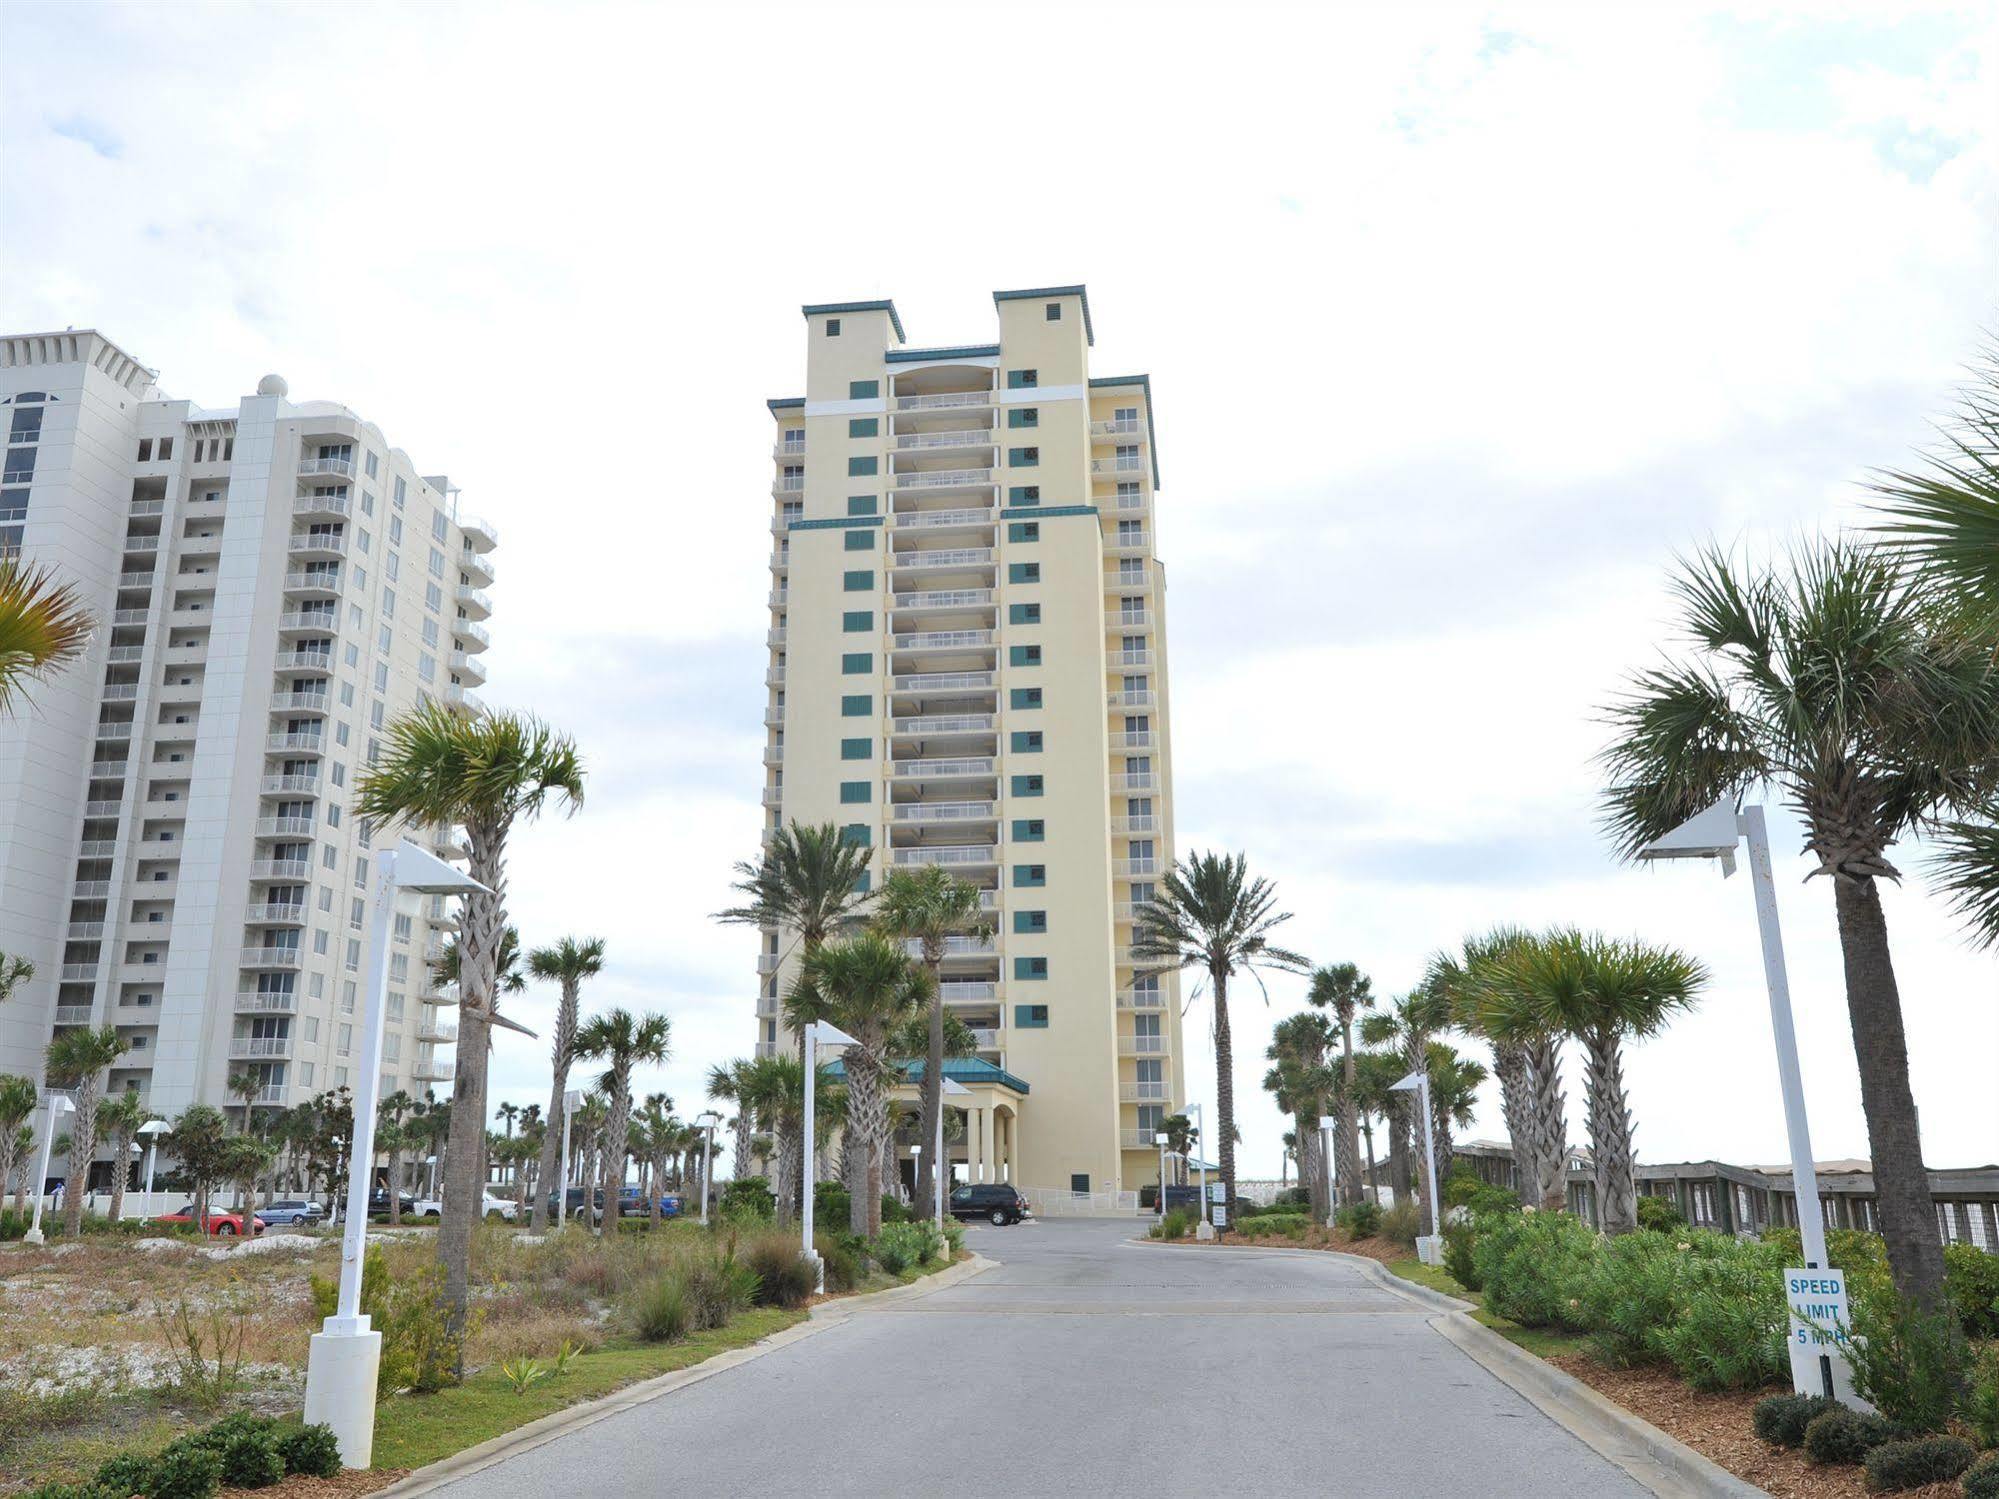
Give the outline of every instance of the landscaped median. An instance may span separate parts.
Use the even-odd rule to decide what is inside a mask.
[[[453,1345],[436,1310],[437,1275],[431,1243],[391,1238],[371,1246],[362,1305],[385,1338],[372,1470],[326,1478],[259,1454],[297,1431],[306,1343],[332,1297],[338,1250],[330,1239],[304,1237],[290,1250],[209,1259],[191,1244],[152,1248],[114,1239],[0,1253],[0,1493],[46,1493],[49,1499],[201,1499],[223,1487],[283,1483],[285,1499],[365,1493],[506,1434],[758,1344],[856,1296],[899,1289],[948,1268],[963,1252],[955,1223],[946,1243],[929,1224],[890,1224],[876,1241],[821,1235],[828,1294],[817,1296],[795,1232],[749,1221],[705,1230],[691,1223],[603,1240],[577,1227],[540,1237],[496,1227],[480,1230],[473,1259],[474,1313],[463,1345]],[[452,1374],[462,1346],[465,1378]]]

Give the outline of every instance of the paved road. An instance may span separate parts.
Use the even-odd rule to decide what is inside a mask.
[[[1162,1496],[1205,1494],[1404,1496],[1637,1496],[1645,1492],[1427,1327],[1428,1310],[1373,1284],[1355,1267],[1327,1257],[1133,1246],[1131,1223],[1070,1221],[971,1230],[969,1244],[1001,1265],[948,1289],[850,1320],[468,1476],[443,1491],[454,1499],[545,1499],[568,1492],[662,1494],[781,1496],[867,1495]]]

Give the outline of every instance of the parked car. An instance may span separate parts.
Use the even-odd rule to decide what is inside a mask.
[[[282,1200],[259,1207],[257,1216],[268,1225],[315,1226],[324,1221],[326,1214],[322,1206],[316,1202],[301,1200]]]
[[[239,1236],[245,1232],[243,1215],[239,1212],[211,1211],[205,1221],[205,1232],[212,1236]],[[194,1204],[189,1202],[170,1214],[156,1216],[152,1221],[163,1225],[184,1227],[194,1225],[197,1216]],[[252,1235],[263,1233],[266,1226],[264,1219],[258,1215],[252,1219]]]
[[[985,1219],[995,1226],[1011,1226],[1032,1215],[1025,1198],[1011,1184],[971,1184],[954,1188],[949,1199],[950,1211],[954,1217],[962,1220]]]
[[[386,1216],[389,1211],[389,1200],[387,1191],[382,1188],[376,1188],[370,1194],[368,1211],[371,1216]],[[403,1215],[412,1215],[417,1199],[413,1193],[402,1192],[398,1194],[400,1201],[400,1210]]]
[[[517,1205],[513,1199],[502,1199],[488,1192],[483,1194],[482,1216],[487,1218],[498,1217],[510,1222],[516,1218]],[[434,1220],[441,1217],[441,1199],[430,1198],[417,1200],[412,1213],[417,1218]]]
[[[563,1211],[569,1219],[579,1217],[583,1212],[586,1188],[578,1186],[569,1186],[564,1194],[566,1201]],[[602,1191],[591,1191],[589,1195],[590,1210],[589,1215],[593,1223],[600,1213],[602,1205]],[[546,1196],[549,1215],[553,1217],[557,1211],[557,1195],[552,1189]]]
[[[621,1190],[619,1212],[621,1218],[635,1217],[650,1218],[651,1205],[634,1185]],[[676,1218],[681,1210],[681,1199],[675,1194],[663,1194],[658,1198],[661,1218]],[[601,1202],[601,1194],[597,1194],[593,1200]],[[575,1211],[573,1199],[571,1211]]]

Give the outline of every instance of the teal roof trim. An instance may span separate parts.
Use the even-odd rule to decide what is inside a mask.
[[[997,344],[984,345],[954,346],[926,349],[902,349],[886,351],[885,362],[911,362],[942,359],[977,357],[999,357],[1001,347]]]
[[[884,523],[884,518],[880,516],[846,517],[792,521],[786,531],[825,529],[843,529],[869,527],[881,527]]]
[[[1148,446],[1151,452],[1151,467],[1155,490],[1160,486],[1158,451],[1153,416],[1153,402],[1149,382],[1149,374],[1117,377],[1091,378],[1088,383],[1091,389],[1136,386],[1144,391]]]
[[[803,396],[796,398],[774,398],[767,400],[766,404],[768,409],[774,413],[780,410],[797,409],[802,409],[805,403]]]
[[[1080,298],[1084,317],[1087,343],[1094,347],[1094,335],[1086,288],[1081,283],[1076,285],[1001,291],[994,291],[993,296],[996,303],[1013,300],[1027,300],[1072,295]]]
[[[823,304],[809,304],[802,307],[802,314],[808,317],[816,315],[837,315],[845,313],[872,311],[886,311],[889,315],[898,340],[906,341],[906,335],[892,300],[883,299],[879,300]]]
[[[946,1058],[941,1071],[946,1078],[965,1083],[998,1083],[1024,1096],[1030,1092],[1029,1083],[991,1062],[976,1057]],[[921,1083],[925,1071],[925,1060],[917,1059],[901,1064],[907,1082]],[[843,1080],[845,1075],[842,1063],[837,1059],[829,1064],[829,1071],[835,1080]]]
[[[1094,518],[1100,516],[1098,507],[1086,505],[1049,507],[1020,507],[1003,509],[1000,518],[1010,520],[1016,519],[1025,520],[1067,516],[1088,516]]]

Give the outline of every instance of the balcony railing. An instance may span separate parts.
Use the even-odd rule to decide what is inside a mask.
[[[267,753],[319,753],[324,741],[321,735],[298,732],[270,734],[266,741]]]
[[[136,699],[138,690],[137,683],[110,683],[103,688],[102,699],[106,702],[131,701]]]
[[[1120,1037],[1119,1042],[1119,1051],[1120,1055],[1145,1056],[1161,1056],[1167,1052],[1167,1041],[1165,1035],[1137,1035]]]
[[[235,1058],[247,1059],[283,1057],[289,1055],[292,1045],[291,1037],[233,1037],[230,1046],[230,1055]]]
[[[100,966],[96,961],[85,963],[69,963],[61,965],[59,969],[59,982],[90,982],[95,980]]]
[[[331,631],[337,629],[338,617],[333,610],[297,610],[281,613],[279,620],[280,629],[289,631],[304,630],[322,630]]]
[[[981,507],[895,513],[892,524],[899,531],[990,525],[995,521],[995,510],[990,507]]]
[[[239,1013],[294,1013],[297,1007],[297,995],[290,993],[272,993],[252,991],[238,991],[235,997],[234,1010]]]
[[[806,450],[806,443],[804,439],[782,440],[774,445],[774,457],[789,457],[802,456]]]
[[[1134,878],[1156,875],[1159,870],[1159,860],[1155,858],[1135,858],[1112,861],[1114,878]]]
[[[939,983],[938,988],[940,996],[946,1003],[959,1002],[991,1002],[997,998],[997,984],[989,980],[946,980]]]
[[[469,585],[460,585],[456,591],[456,599],[459,604],[483,617],[491,614],[491,601],[489,596],[482,591]]]
[[[351,514],[352,502],[348,496],[342,495],[314,493],[298,497],[294,500],[292,510],[294,515],[304,516],[315,515],[336,515],[345,516]]]
[[[88,1025],[93,1018],[94,1008],[91,1004],[60,1004],[55,1007],[54,1020],[55,1025]]]
[[[1120,1084],[1120,1098],[1126,1102],[1165,1102],[1168,1098],[1168,1084],[1164,1081],[1148,1081],[1128,1082]]]
[[[1147,630],[1152,626],[1152,613],[1148,610],[1127,610],[1121,609],[1107,618],[1107,626],[1112,631],[1120,633]]]
[[[427,1021],[419,1023],[417,1034],[419,1041],[435,1044],[448,1044],[455,1043],[458,1035],[458,1025]]]
[[[147,623],[150,611],[143,608],[126,608],[114,610],[112,620],[113,626],[141,626]]]
[[[993,955],[996,950],[995,938],[989,937],[975,937],[964,933],[946,937],[942,956],[946,958],[980,957]],[[911,957],[921,959],[923,955],[922,942],[918,939],[907,939],[903,944],[906,953]]]
[[[994,1028],[968,1028],[974,1049],[985,1051],[1000,1049],[999,1032]]]
[[[127,664],[142,661],[144,654],[144,647],[139,645],[118,645],[110,647],[107,653],[107,661],[111,664]]]
[[[948,847],[929,847],[901,848],[893,850],[893,864],[899,867],[970,866],[997,864],[997,848],[990,846]]]
[[[316,824],[312,818],[292,816],[258,818],[255,827],[255,835],[260,838],[312,837]]]
[[[312,866],[309,860],[299,859],[252,861],[250,879],[260,882],[284,882],[304,880],[310,878]]]
[[[129,720],[120,722],[100,722],[96,727],[96,737],[99,741],[131,739],[134,725]]]
[[[1149,649],[1139,648],[1135,649],[1121,649],[1110,651],[1107,657],[1107,665],[1113,669],[1149,667],[1152,663],[1152,653]]]
[[[104,899],[110,894],[110,882],[106,880],[80,879],[73,885],[73,896],[78,899]]]
[[[927,802],[894,804],[892,822],[899,824],[940,823],[993,820],[997,814],[996,804],[989,801],[963,801],[959,802]]]
[[[1111,831],[1118,836],[1148,835],[1160,832],[1160,818],[1150,815],[1111,819]]]
[[[160,548],[160,537],[156,534],[127,536],[124,541],[124,552],[129,553],[144,553],[157,552]]]
[[[164,512],[164,500],[156,498],[132,500],[128,514],[135,517],[156,516]]]
[[[915,489],[989,486],[992,482],[993,469],[988,468],[964,468],[958,469],[904,472],[891,475],[891,486],[897,489]]]
[[[457,637],[471,643],[468,649],[483,651],[490,647],[490,632],[482,625],[465,620],[454,620],[450,627]]]
[[[1141,529],[1135,532],[1119,531],[1107,544],[1106,551],[1113,556],[1140,555],[1150,547],[1151,541],[1149,533]]]
[[[971,630],[919,632],[899,634],[892,638],[892,648],[899,650],[939,650],[989,647],[995,644],[995,631],[978,629]]]
[[[278,671],[311,671],[329,673],[333,670],[333,659],[330,652],[307,650],[292,650],[278,653],[274,659],[274,669]]]
[[[1143,473],[1144,465],[1141,456],[1128,455],[1104,459],[1092,460],[1090,467],[1092,475],[1102,477],[1135,477]]]
[[[891,567],[898,569],[936,569],[992,566],[995,555],[992,548],[947,548],[934,550],[901,552],[891,554]]]
[[[1114,792],[1135,792],[1156,789],[1158,782],[1154,772],[1136,772],[1112,775],[1110,779],[1110,789]]]
[[[997,440],[997,430],[991,427],[937,432],[920,432],[897,434],[896,449],[902,451],[973,446],[992,446]]]
[[[341,584],[338,572],[325,570],[301,570],[286,573],[282,587],[288,592],[316,592],[339,593]]]
[[[1138,419],[1110,419],[1093,421],[1090,425],[1091,435],[1097,437],[1116,436],[1129,434],[1136,435],[1143,433],[1143,425]]]
[[[100,941],[105,933],[107,924],[100,921],[94,922],[72,922],[67,925],[65,937],[72,941]]]
[[[1142,492],[1129,494],[1120,494],[1115,497],[1114,509],[1120,512],[1144,512],[1150,509],[1150,499]]]
[[[988,671],[941,672],[900,675],[893,678],[893,690],[900,692],[930,692],[956,690],[991,689],[995,684],[995,673]]]
[[[1150,730],[1114,731],[1109,737],[1111,749],[1121,751],[1155,748],[1155,736]]]
[[[995,774],[996,760],[989,758],[947,758],[894,762],[892,772],[895,779],[904,780],[990,777]]]
[[[265,795],[298,794],[317,795],[321,783],[317,774],[303,774],[295,773],[264,776],[260,784],[260,792]]]
[[[1106,574],[1104,578],[1104,590],[1108,593],[1131,594],[1135,595],[1149,592],[1152,586],[1152,579],[1146,574],[1129,574],[1120,572],[1115,574]]]
[[[1156,1137],[1160,1132],[1148,1129],[1124,1129],[1120,1131],[1122,1149],[1130,1150],[1144,1150],[1156,1152],[1159,1148]]]
[[[315,458],[301,458],[297,472],[302,476],[335,475],[352,478],[354,471],[354,465],[351,459],[339,457],[319,457]]]
[[[1129,708],[1148,708],[1156,705],[1156,692],[1149,690],[1122,690],[1109,693],[1107,699],[1108,707],[1112,709]]]
[[[105,818],[116,817],[120,809],[120,802],[113,800],[94,800],[86,803],[86,818]]]
[[[130,570],[121,572],[119,583],[120,588],[137,588],[150,589],[157,575],[151,571]]]
[[[248,905],[245,914],[247,924],[279,924],[302,925],[306,919],[308,909],[303,902],[266,903]]]
[[[292,691],[275,693],[271,699],[270,711],[278,713],[306,712],[325,713],[329,709],[330,697],[327,692]]]
[[[991,405],[994,398],[992,391],[953,392],[924,395],[897,396],[895,408],[899,411],[943,409]]]
[[[345,536],[321,533],[291,536],[288,543],[288,551],[293,554],[344,556],[348,550]]]
[[[987,714],[936,715],[896,718],[892,724],[892,732],[897,735],[935,735],[959,733],[989,733],[994,731],[996,723],[995,716]]]
[[[989,606],[995,601],[993,589],[975,589],[933,590],[891,595],[891,607],[899,609],[954,608]]]
[[[413,1070],[413,1077],[420,1080],[441,1081],[451,1081],[455,1075],[455,1062],[432,1059],[425,1061],[418,1061]]]
[[[781,954],[763,953],[758,955],[756,959],[755,970],[759,975],[769,975],[777,972],[781,966],[782,958]]]
[[[239,963],[241,967],[259,969],[297,969],[302,961],[299,949],[295,947],[278,947],[254,946],[241,949]]]

